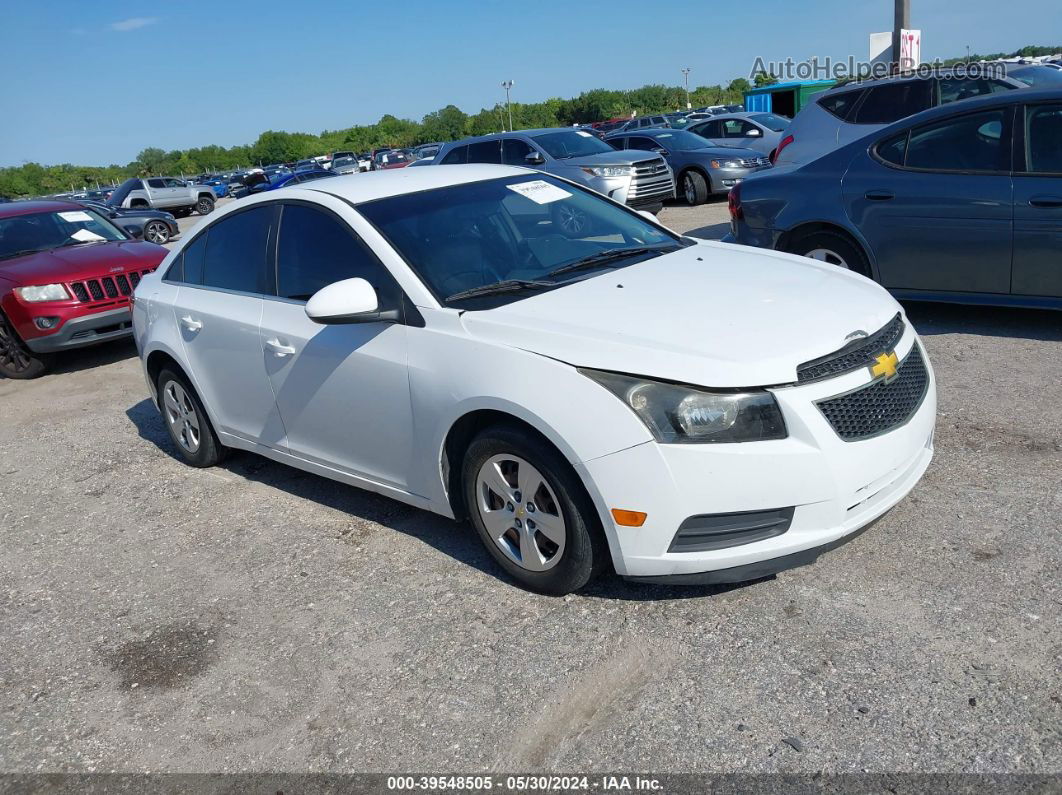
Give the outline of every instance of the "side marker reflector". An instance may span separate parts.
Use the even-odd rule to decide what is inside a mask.
[[[636,527],[641,527],[647,519],[647,514],[643,512],[612,508],[611,512],[616,524],[621,526]]]

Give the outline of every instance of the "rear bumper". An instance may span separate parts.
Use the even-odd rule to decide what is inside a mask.
[[[130,336],[132,332],[131,312],[127,307],[74,318],[63,323],[55,333],[26,339],[25,344],[36,353],[50,353],[83,347]]]

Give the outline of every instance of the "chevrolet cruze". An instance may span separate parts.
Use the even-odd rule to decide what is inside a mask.
[[[852,538],[912,490],[931,460],[936,398],[932,370],[916,333],[887,291],[860,275],[802,258],[681,237],[652,219],[574,183],[521,168],[464,165],[342,177],[256,196],[211,215],[135,291],[134,330],[149,387],[180,456],[194,466],[213,466],[232,448],[246,450],[453,518],[467,517],[498,564],[527,588],[554,594],[570,593],[607,566],[629,579],[667,583],[739,582],[797,566]],[[561,222],[574,211],[587,220],[577,230]]]

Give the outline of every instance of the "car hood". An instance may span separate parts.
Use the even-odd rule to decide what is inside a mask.
[[[706,242],[489,310],[464,312],[462,319],[470,335],[540,354],[573,365],[720,388],[767,386],[797,381],[796,366],[842,348],[855,330],[872,333],[883,326],[901,309],[884,289],[867,279],[836,267],[789,255],[712,242]]]
[[[27,255],[9,260],[0,261],[0,274],[22,285],[56,283],[109,274],[156,267],[168,253],[166,249],[155,244],[141,241],[120,242],[91,244],[50,250]]]
[[[589,165],[627,165],[648,160],[662,160],[660,153],[640,150],[617,150],[612,152],[605,152],[593,155],[580,156],[555,161],[563,165],[576,166]]]

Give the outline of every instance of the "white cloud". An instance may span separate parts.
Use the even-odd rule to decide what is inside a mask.
[[[109,28],[116,31],[127,32],[142,28],[157,22],[157,18],[145,17],[135,17],[112,23]]]

